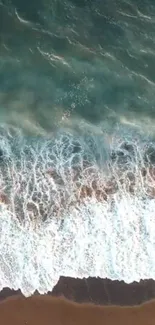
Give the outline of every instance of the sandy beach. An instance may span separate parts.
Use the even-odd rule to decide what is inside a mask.
[[[155,317],[155,300],[151,300],[151,301],[138,306],[128,306],[124,307],[116,306],[99,306],[91,304],[79,304],[62,298],[51,297],[47,295],[42,295],[38,296],[33,296],[26,298],[19,296],[6,299],[0,305],[0,323],[7,325],[52,325],[50,324],[59,325],[83,325],[87,324],[92,325],[96,324],[97,325],[103,324],[108,325],[130,325],[128,324],[137,325],[154,325]]]

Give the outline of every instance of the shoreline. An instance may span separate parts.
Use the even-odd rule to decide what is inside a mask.
[[[95,304],[108,305],[120,305],[124,306],[129,305],[138,305],[155,298],[155,281],[151,279],[147,280],[142,280],[139,282],[135,282],[128,284],[123,281],[114,281],[109,279],[93,278],[92,277],[81,279],[77,278],[65,277],[60,277],[59,281],[58,281],[53,290],[48,292],[47,295],[56,297],[63,296],[70,301],[74,301],[78,303],[87,303],[91,302]],[[20,290],[12,290],[8,288],[4,288],[0,293],[0,302],[12,296],[18,296],[24,297]],[[37,291],[32,295],[40,295]]]

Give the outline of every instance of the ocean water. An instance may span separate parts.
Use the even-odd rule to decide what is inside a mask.
[[[20,288],[25,295],[31,295],[35,290],[44,293],[52,289],[61,275],[80,277],[97,276],[123,280],[129,282],[155,277],[154,255],[155,247],[155,188],[155,128],[154,124],[155,112],[154,104],[155,72],[155,5],[153,1],[105,1],[70,0],[65,1],[47,0],[41,1],[1,0],[0,5],[0,185],[0,233],[0,287]]]

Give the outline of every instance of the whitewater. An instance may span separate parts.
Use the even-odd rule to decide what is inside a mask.
[[[37,136],[27,135],[19,129],[5,125],[1,125],[0,132],[0,269],[0,289],[8,287],[16,290],[20,288],[24,296],[31,296],[36,289],[39,293],[48,293],[56,284],[60,276],[66,276],[83,278],[88,276],[123,280],[128,283],[142,279],[155,278],[154,258],[155,254],[155,194],[154,190],[155,174],[154,169],[155,145],[151,138],[126,126],[120,125],[111,133],[104,132],[98,135],[88,130],[77,132],[70,129],[59,129],[52,134],[44,136]]]

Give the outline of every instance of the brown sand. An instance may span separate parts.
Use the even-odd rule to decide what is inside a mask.
[[[42,296],[34,296],[27,298],[19,296],[9,298],[0,303],[0,324],[3,325],[74,325],[143,325],[155,325],[155,300],[151,300],[151,301],[138,306],[128,306],[124,307],[118,306],[98,306],[91,304],[80,304],[73,302],[71,302],[63,298],[58,298],[44,295]]]

